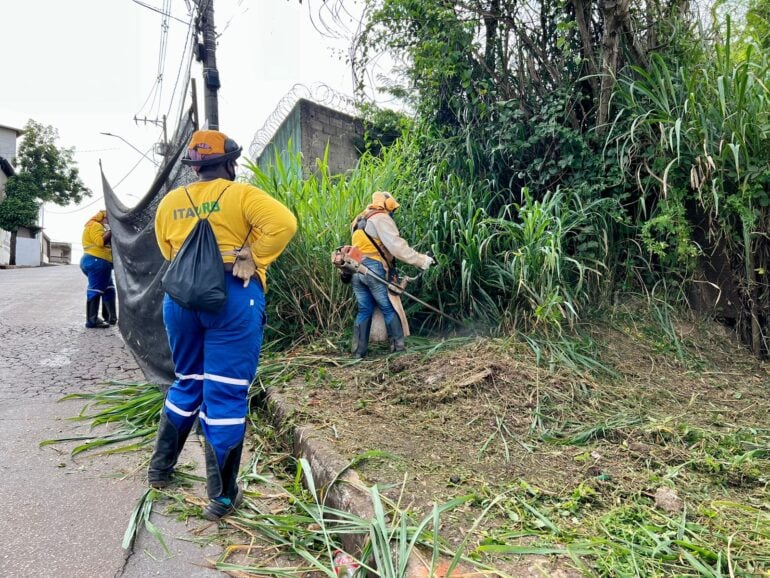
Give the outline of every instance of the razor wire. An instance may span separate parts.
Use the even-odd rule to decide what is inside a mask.
[[[270,142],[282,124],[289,115],[299,100],[304,99],[309,100],[317,104],[329,107],[355,117],[359,112],[355,100],[339,92],[323,83],[314,83],[313,85],[295,84],[292,88],[281,100],[261,128],[257,130],[248,149],[251,160],[255,162]]]

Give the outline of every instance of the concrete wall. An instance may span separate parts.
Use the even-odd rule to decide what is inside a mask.
[[[16,142],[18,134],[17,131],[8,127],[0,126],[0,156],[6,158],[9,162],[13,160],[16,155]]]
[[[0,126],[0,155],[10,162],[15,158],[17,150],[16,145],[18,134],[16,130],[5,126]],[[10,261],[10,233],[0,229],[0,265],[7,265]],[[0,201],[5,198],[5,194],[4,185],[7,179],[6,175],[0,169]]]
[[[305,99],[300,99],[280,126],[271,140],[255,162],[264,170],[275,162],[276,150],[284,163],[298,150],[302,153],[302,176],[306,178],[318,170],[318,159],[323,159],[328,145],[328,166],[330,174],[339,174],[354,168],[359,158],[359,154],[353,143],[354,137],[363,135],[363,125],[361,120]]]
[[[288,163],[293,155],[300,149],[302,141],[300,111],[299,107],[295,106],[277,130],[271,140],[257,159],[256,163],[261,169],[266,171],[269,166],[275,164],[276,152],[284,164]]]
[[[37,238],[29,238],[17,236],[16,243],[16,266],[41,266],[41,241]]]
[[[309,175],[317,171],[317,160],[322,159],[328,145],[328,167],[331,174],[342,173],[355,167],[359,157],[359,153],[353,144],[353,136],[363,136],[363,125],[361,120],[335,110],[301,98],[297,105],[300,109],[301,131],[302,135],[301,148],[303,156],[303,168],[304,174]]]

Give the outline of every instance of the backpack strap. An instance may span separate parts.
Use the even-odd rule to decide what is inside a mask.
[[[201,218],[198,211],[198,207],[194,203],[189,193],[188,189],[184,186],[184,190],[190,203],[194,210],[196,217],[200,220],[207,220],[211,213],[204,219]],[[220,200],[224,193],[232,184],[228,184],[221,192],[214,203],[214,206],[217,206]]]
[[[189,193],[188,189],[184,186],[184,190],[189,201],[194,210],[196,217],[200,220],[207,220],[210,216],[211,213],[204,219],[201,218],[198,212],[198,207],[194,203]],[[243,249],[248,241],[250,234],[253,229],[253,225],[250,225],[249,229],[243,243],[242,243],[241,247],[237,250],[238,252]],[[219,201],[222,197],[227,189],[232,185],[228,184],[221,192],[215,201],[214,206],[218,205]]]

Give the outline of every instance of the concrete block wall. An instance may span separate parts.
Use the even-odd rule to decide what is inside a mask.
[[[300,99],[278,128],[255,162],[264,170],[275,163],[276,154],[286,163],[299,150],[302,155],[302,177],[306,178],[318,171],[318,160],[324,158],[328,146],[328,167],[331,174],[343,173],[354,168],[360,156],[354,142],[363,136],[364,130],[362,120],[305,99]]]
[[[328,165],[331,174],[338,174],[354,168],[360,155],[354,145],[354,137],[363,135],[363,125],[362,120],[302,98],[297,105],[300,111],[301,135],[301,148],[303,156],[303,175],[313,174],[317,169],[317,160],[322,159],[328,145]]]

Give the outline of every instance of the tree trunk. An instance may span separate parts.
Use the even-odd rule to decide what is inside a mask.
[[[590,26],[591,22],[591,9],[592,0],[572,0],[572,4],[575,11],[575,20],[578,27],[582,45],[583,56],[585,60],[588,77],[588,82],[591,88],[593,97],[596,98],[599,89],[597,76],[598,70],[596,60],[596,55],[597,51],[593,44],[593,37]]]
[[[484,21],[486,33],[485,57],[485,61],[488,69],[494,73],[497,69],[496,49],[498,44],[498,20],[500,16],[500,0],[491,0],[489,4],[489,8],[484,17]]]
[[[609,106],[615,81],[619,56],[620,38],[623,31],[623,24],[628,16],[629,0],[600,0],[600,8],[603,16],[604,26],[602,44],[603,48],[601,73],[602,75],[597,123],[597,134],[602,135],[606,132],[609,115]]]
[[[11,231],[10,246],[9,265],[16,265],[16,249],[17,231]]]

